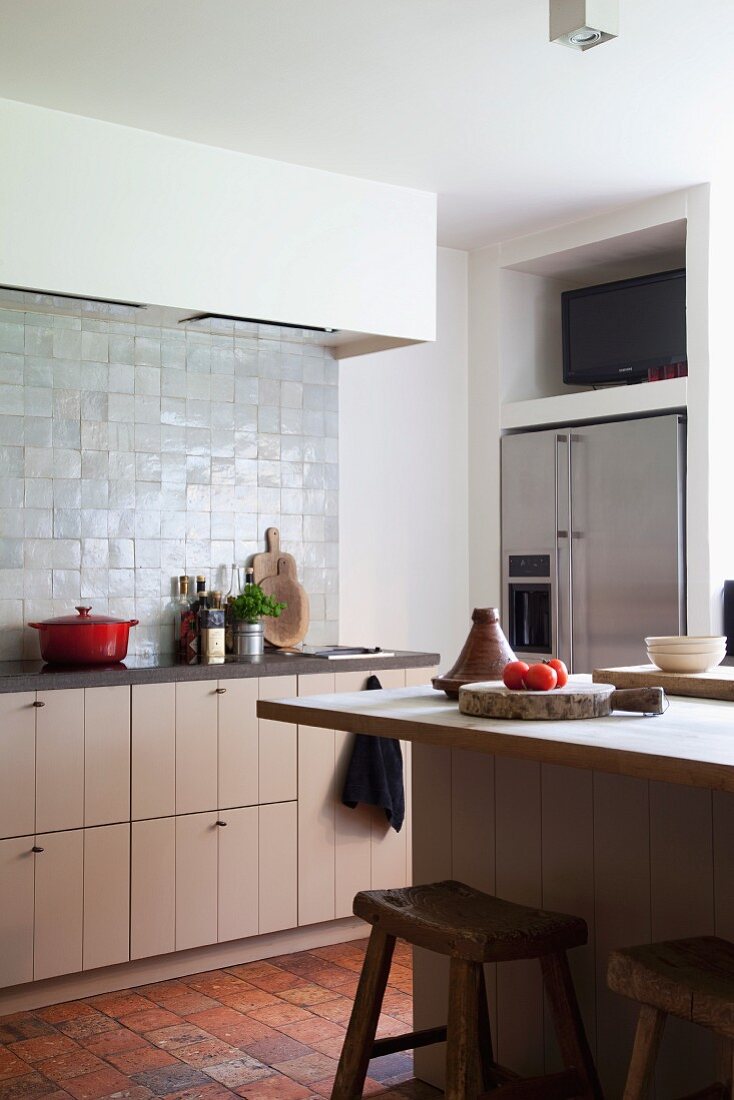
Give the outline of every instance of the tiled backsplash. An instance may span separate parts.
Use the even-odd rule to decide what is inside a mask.
[[[172,650],[172,582],[182,573],[207,575],[209,586],[229,590],[231,562],[243,563],[261,548],[267,526],[279,527],[283,548],[294,554],[311,603],[310,642],[336,642],[338,607],[337,576],[338,503],[337,362],[312,333],[227,321],[178,325],[156,313],[156,324],[141,324],[141,311],[119,306],[103,307],[45,296],[2,291],[7,309],[0,309],[0,660],[38,656],[36,633],[24,623],[69,612],[81,601],[99,612],[141,620],[131,634],[131,653],[150,654]]]

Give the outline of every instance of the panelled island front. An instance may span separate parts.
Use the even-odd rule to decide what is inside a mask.
[[[336,661],[277,653],[257,660],[186,666],[159,659],[100,669],[58,669],[36,662],[0,663],[0,1014],[205,969],[329,943],[364,934],[350,907],[357,890],[405,884],[411,879],[410,824],[397,834],[377,807],[345,808],[339,799],[354,737],[256,718],[257,700],[360,691],[374,672],[387,689],[428,683],[439,660],[436,654],[398,652],[394,655]],[[405,745],[406,796],[410,796],[410,745]]]

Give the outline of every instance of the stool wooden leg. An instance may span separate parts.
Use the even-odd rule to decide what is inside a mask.
[[[483,1058],[480,1054],[480,994],[484,994],[482,965],[458,958],[452,957],[450,963],[445,1098],[449,1100],[475,1100],[483,1091]]]
[[[603,1100],[603,1094],[586,1036],[565,951],[541,957],[540,962],[544,984],[565,1068],[575,1068],[584,1086],[579,1096],[587,1100]]]
[[[479,1002],[478,1037],[480,1064],[483,1091],[488,1091],[494,1083],[494,1076],[493,1072],[494,1060],[490,1021],[488,1008],[484,966],[479,966],[479,990],[478,994]]]
[[[667,1014],[649,1005],[642,1005],[640,1011],[626,1083],[622,1100],[644,1100],[649,1088],[655,1067],[657,1056]]]
[[[379,927],[373,927],[371,933],[350,1019],[331,1095],[332,1100],[357,1100],[362,1094],[390,969],[396,937],[385,934]]]

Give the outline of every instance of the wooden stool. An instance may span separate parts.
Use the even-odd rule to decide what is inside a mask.
[[[393,890],[361,892],[354,897],[354,913],[373,926],[332,1093],[332,1100],[354,1100],[362,1095],[369,1059],[447,1040],[445,1096],[450,1100],[471,1100],[502,1085],[498,1096],[505,1100],[563,1100],[577,1098],[600,1100],[602,1094],[584,1031],[565,951],[587,942],[587,925],[579,918],[517,905],[480,892],[456,881]],[[538,958],[565,1068],[561,1073],[521,1080],[517,1075],[495,1064],[486,999],[483,963]],[[396,938],[450,957],[448,1025],[377,1040],[375,1036]]]
[[[607,978],[611,989],[638,1002],[641,1006],[623,1100],[640,1100],[645,1096],[652,1077],[667,1015],[672,1015],[707,1028],[721,1037],[721,1053],[720,1082],[695,1095],[699,1100],[732,1097],[732,1041],[734,1037],[734,944],[719,938],[706,936],[616,950],[610,955]]]

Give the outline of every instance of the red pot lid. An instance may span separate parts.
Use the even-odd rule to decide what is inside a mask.
[[[90,615],[91,608],[80,606],[76,608],[77,616],[68,615],[44,620],[36,624],[28,624],[36,626],[75,626],[98,625],[135,625],[138,620],[125,620],[105,615]]]

